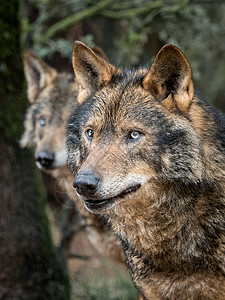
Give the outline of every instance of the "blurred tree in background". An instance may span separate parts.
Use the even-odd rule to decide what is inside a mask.
[[[96,44],[103,48],[112,63],[123,66],[145,64],[150,65],[159,48],[167,43],[171,43],[179,47],[186,55],[192,67],[195,85],[216,105],[225,111],[225,103],[222,98],[225,88],[225,44],[224,40],[225,34],[225,2],[220,0],[158,0],[152,1],[146,0],[46,0],[23,0],[21,11],[23,30],[23,47],[32,49],[35,53],[56,66],[72,70],[70,63],[73,41],[78,39],[92,46]]]
[[[0,189],[1,193],[0,228],[0,299],[12,300],[16,299],[31,300],[39,299],[48,300],[54,299],[70,300],[70,287],[68,275],[62,258],[57,254],[52,242],[44,209],[45,203],[38,193],[37,178],[33,161],[33,155],[27,150],[22,150],[18,143],[23,130],[23,116],[26,104],[25,89],[21,51],[20,46],[20,23],[18,14],[19,0],[0,1],[0,4],[0,76],[0,171]]]

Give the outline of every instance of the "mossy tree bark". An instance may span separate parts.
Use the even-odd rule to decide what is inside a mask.
[[[47,299],[70,299],[70,290],[68,277],[64,263],[53,247],[44,208],[44,201],[38,196],[33,156],[29,151],[20,149],[18,142],[23,130],[22,120],[26,104],[26,97],[24,91],[24,80],[19,38],[20,30],[18,13],[19,7],[19,0],[0,1],[0,4],[0,99],[0,191],[1,195],[0,226],[0,299]]]

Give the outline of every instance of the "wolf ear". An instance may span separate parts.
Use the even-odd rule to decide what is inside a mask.
[[[145,77],[143,81],[143,87],[147,90],[151,92],[155,98],[162,102],[162,103],[167,109],[172,110],[175,108],[179,108],[181,110],[187,110],[192,100],[194,92],[193,83],[191,77],[191,69],[189,64],[186,58],[182,52],[176,47],[172,45],[165,45],[159,52],[154,60],[152,65],[148,73]]]
[[[109,64],[106,60],[102,58],[103,54],[98,51],[97,54],[90,48],[81,42],[75,41],[73,49],[73,57],[72,55],[73,66],[76,78],[79,84],[79,89],[78,102],[80,103],[84,102],[87,98],[89,96],[94,92],[102,87],[107,85],[116,69],[113,65]]]
[[[109,62],[109,60],[107,56],[101,47],[97,46],[95,46],[91,48],[95,53],[96,54],[102,58],[107,62]]]
[[[38,95],[41,90],[42,89],[48,84],[52,82],[55,78],[57,74],[57,71],[48,65],[38,57],[34,55],[31,51],[27,50],[24,54],[24,71],[27,83],[27,93],[28,99],[31,103],[34,102]]]

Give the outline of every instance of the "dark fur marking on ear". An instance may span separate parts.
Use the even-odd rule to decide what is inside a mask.
[[[178,74],[174,74],[170,76],[167,81],[165,81],[162,85],[162,87],[167,89],[167,93],[165,97],[165,98],[171,93],[176,93],[177,90],[179,86],[178,84],[178,80],[180,77],[180,75]]]
[[[85,68],[87,71],[89,75],[90,76],[95,78],[92,78],[92,80],[96,80],[94,79],[98,78],[98,74],[94,69],[92,65],[87,61],[85,61]]]

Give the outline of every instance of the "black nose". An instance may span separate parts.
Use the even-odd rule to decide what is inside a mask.
[[[53,162],[55,157],[54,153],[50,152],[46,150],[42,150],[44,151],[40,151],[37,155],[36,158],[36,162],[40,163],[43,167],[47,167],[45,168],[51,167],[51,166]]]
[[[93,195],[96,191],[100,180],[99,179],[94,173],[90,172],[79,172],[76,177],[73,183],[74,188],[76,188],[76,190],[80,195],[87,196],[87,197]]]

